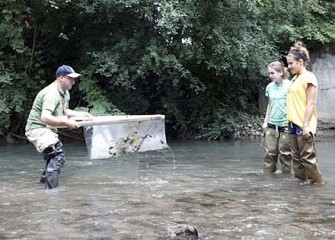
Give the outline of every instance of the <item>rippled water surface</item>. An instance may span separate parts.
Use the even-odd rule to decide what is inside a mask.
[[[168,228],[182,224],[194,226],[198,229],[200,239],[335,239],[335,161],[334,157],[335,139],[321,139],[318,143],[318,152],[321,170],[326,181],[324,186],[302,186],[291,176],[283,176],[279,173],[267,176],[262,173],[264,151],[259,140],[231,141],[217,143],[180,141],[170,143],[171,150],[146,153],[127,157],[98,160],[90,160],[87,156],[86,146],[82,144],[64,144],[67,160],[60,177],[60,188],[47,191],[42,184],[38,183],[43,166],[43,159],[34,149],[32,145],[0,147],[0,239],[146,239],[169,239]]]

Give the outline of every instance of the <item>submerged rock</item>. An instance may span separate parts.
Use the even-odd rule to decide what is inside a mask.
[[[188,225],[184,224],[180,224],[178,225],[171,225],[167,227],[167,230],[169,235],[169,239],[172,240],[198,240],[199,238],[197,229],[193,226]]]

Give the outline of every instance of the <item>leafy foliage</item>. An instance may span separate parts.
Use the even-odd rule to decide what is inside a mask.
[[[51,0],[21,1],[9,0],[0,4],[0,47],[0,133],[10,132],[23,133],[24,124],[34,97],[39,90],[54,79],[54,71],[60,64],[69,64],[83,74],[79,87],[73,90],[71,106],[89,108],[93,114],[147,114],[160,113],[165,114],[168,129],[172,130],[180,137],[189,137],[205,139],[220,139],[232,137],[239,127],[252,116],[260,114],[257,103],[259,91],[265,84],[267,64],[282,57],[294,41],[301,40],[313,47],[335,41],[335,7],[332,0],[294,0],[290,1],[270,0],[207,1],[191,0],[65,0]],[[13,92],[14,83],[18,91]]]

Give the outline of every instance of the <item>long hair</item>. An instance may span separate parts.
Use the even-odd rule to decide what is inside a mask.
[[[288,75],[288,71],[283,62],[277,61],[275,61],[273,62],[268,65],[268,69],[271,68],[275,70],[277,72],[281,72],[282,74],[282,79],[285,80],[283,79],[288,79],[289,73]]]

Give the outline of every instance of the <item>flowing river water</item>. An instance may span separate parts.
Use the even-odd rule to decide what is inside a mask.
[[[309,239],[335,239],[335,163],[334,159],[335,139],[326,137],[317,142],[318,153],[320,165],[326,184],[321,186],[311,185],[302,186],[293,176],[284,176],[279,173],[264,176],[262,169],[264,150],[259,139],[255,140],[216,142],[202,142],[180,141],[170,143],[171,150],[144,153],[123,157],[99,160],[89,160],[86,147],[83,143],[64,144],[66,155],[66,163],[60,176],[60,187],[48,191],[38,181],[44,164],[42,158],[30,144],[17,146],[0,147],[0,239],[88,239],[110,239],[121,240],[134,239],[155,240],[172,238],[171,230],[181,225],[194,226],[198,231],[200,239],[278,239],[304,240]]]

